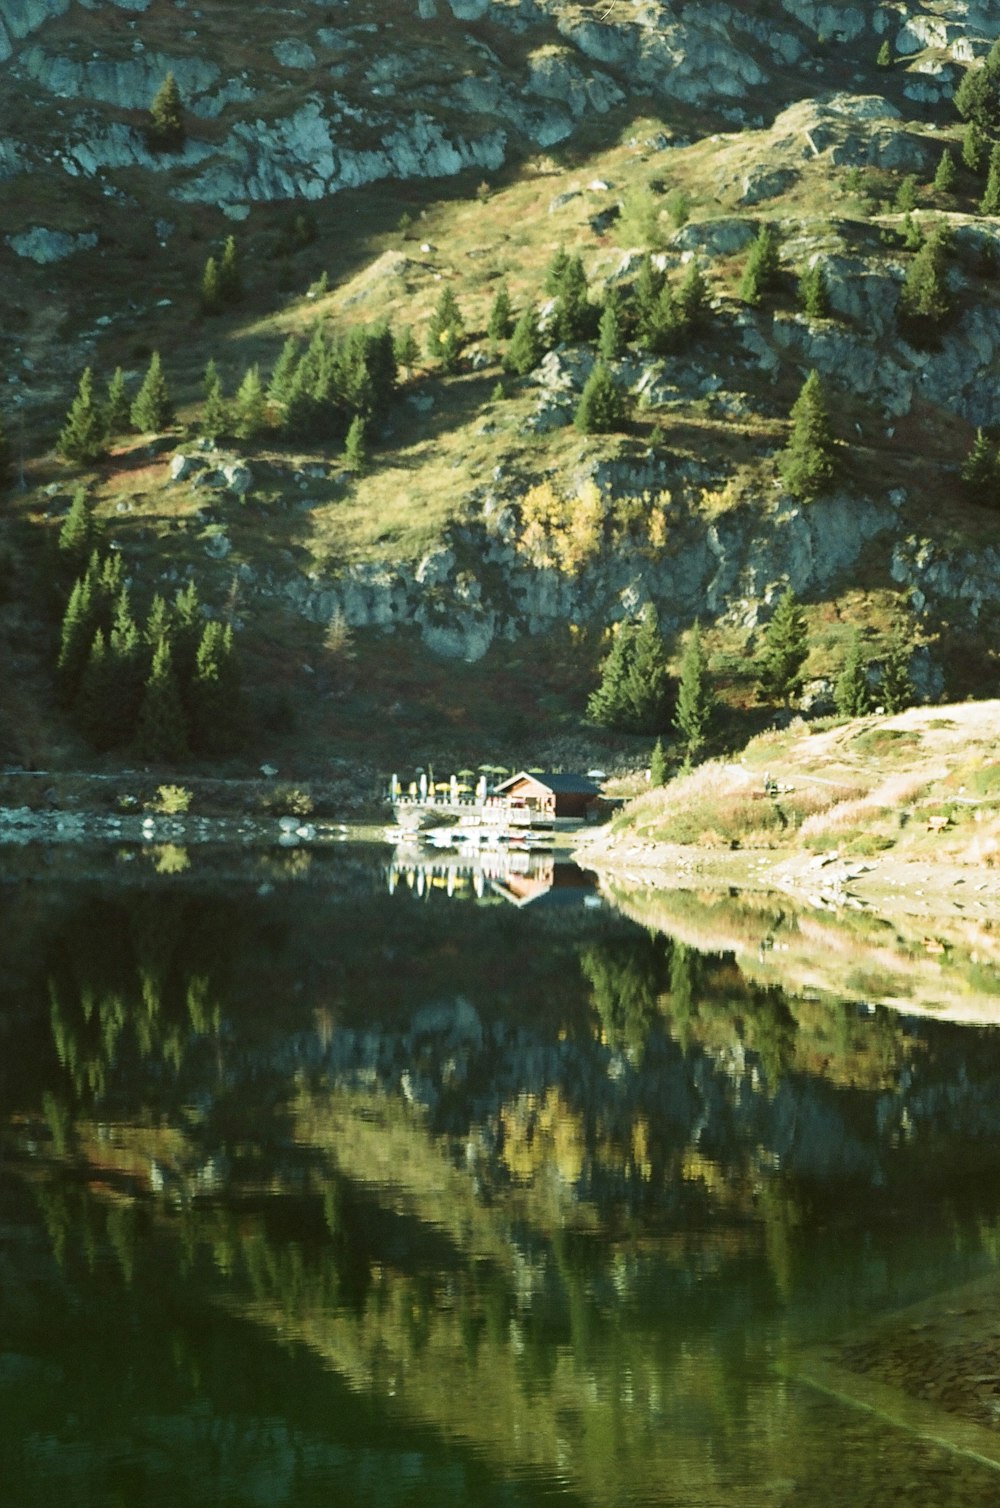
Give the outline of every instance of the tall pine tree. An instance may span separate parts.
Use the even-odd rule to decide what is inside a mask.
[[[700,754],[708,738],[715,707],[715,698],[708,673],[708,666],[701,639],[700,626],[696,621],[688,635],[682,659],[674,721],[674,726],[684,745],[686,762],[690,762]]]
[[[188,751],[187,722],[172,663],[170,645],[166,638],[161,638],[154,651],[152,663],[140,706],[136,736],[136,750],[142,757],[152,760],[171,762],[184,758]]]
[[[64,459],[90,465],[104,454],[106,432],[105,417],[94,396],[92,368],[86,367],[80,378],[77,393],[71,405],[57,443],[58,452]]]
[[[835,478],[834,442],[828,419],[822,387],[818,373],[814,370],[808,376],[791,410],[792,430],[788,445],[778,458],[779,473],[792,495],[801,500],[810,500],[829,490]]]
[[[860,633],[855,629],[851,634],[843,667],[834,687],[834,699],[838,712],[845,717],[857,717],[865,715],[870,709],[871,699]]]
[[[183,103],[179,87],[172,72],[168,71],[150,106],[147,139],[152,150],[159,152],[178,151],[184,144],[186,137]]]
[[[157,433],[167,428],[173,419],[173,406],[163,371],[159,353],[154,351],[141,386],[131,407],[130,416],[133,427],[143,433]]]
[[[808,655],[808,641],[806,621],[793,589],[788,586],[779,600],[771,619],[765,629],[759,663],[759,679],[762,690],[766,696],[788,703],[801,688],[804,665]]]

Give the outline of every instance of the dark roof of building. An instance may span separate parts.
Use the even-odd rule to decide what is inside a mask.
[[[501,792],[524,779],[532,780],[556,794],[576,794],[597,796],[600,792],[600,786],[584,775],[572,773],[555,773],[547,772],[533,773],[525,771],[519,771],[496,786],[494,790]]]

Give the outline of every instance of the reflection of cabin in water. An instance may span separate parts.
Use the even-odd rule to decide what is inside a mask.
[[[512,812],[523,811],[532,817],[547,820],[562,818],[584,819],[600,794],[600,787],[588,777],[571,773],[529,773],[522,770],[494,787],[493,796],[505,799]]]

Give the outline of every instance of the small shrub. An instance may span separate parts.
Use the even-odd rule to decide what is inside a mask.
[[[189,811],[193,798],[191,790],[178,785],[159,785],[155,799],[148,804],[148,809],[163,815],[172,816],[183,815]]]
[[[314,809],[313,797],[307,790],[289,785],[280,785],[265,792],[260,799],[261,809],[269,814],[306,817],[312,814]]]

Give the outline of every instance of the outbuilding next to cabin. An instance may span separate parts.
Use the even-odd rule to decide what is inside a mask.
[[[509,777],[494,788],[493,794],[504,798],[514,805],[523,805],[535,814],[547,818],[585,818],[589,809],[601,794],[600,787],[588,777],[579,774],[542,772],[534,774],[522,771]]]

